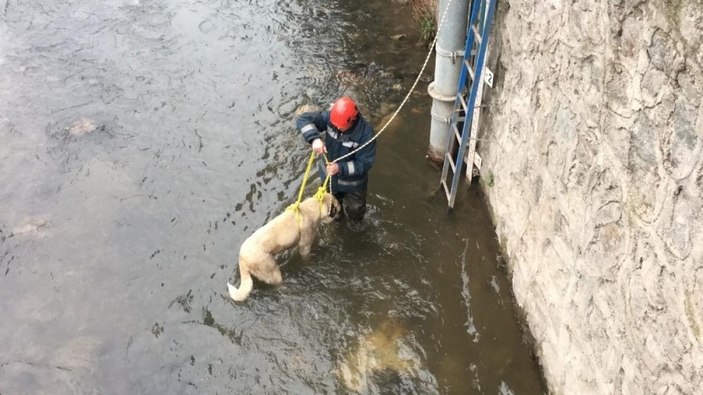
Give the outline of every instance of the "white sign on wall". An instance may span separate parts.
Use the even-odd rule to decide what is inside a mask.
[[[488,86],[492,88],[493,84],[493,79],[494,75],[487,67],[484,69],[485,73],[485,77],[484,81]]]

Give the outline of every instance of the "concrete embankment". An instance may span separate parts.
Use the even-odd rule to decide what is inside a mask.
[[[703,54],[703,3],[699,0],[656,1],[546,2],[506,0],[499,2],[489,67],[495,72],[494,88],[487,91],[478,151],[483,157],[481,184],[491,208],[498,236],[509,262],[516,299],[525,313],[551,392],[568,394],[599,393],[700,393],[703,383]]]

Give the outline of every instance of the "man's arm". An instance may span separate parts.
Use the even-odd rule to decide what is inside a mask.
[[[324,142],[321,139],[321,132],[325,130],[327,126],[328,118],[329,117],[327,113],[317,112],[313,112],[309,113],[305,113],[300,116],[296,122],[296,126],[302,134],[305,141],[312,145],[312,150],[319,154],[327,152]]]
[[[301,133],[305,141],[310,144],[317,139],[321,139],[321,132],[326,130],[329,116],[325,113],[321,112],[311,112],[307,113],[303,113],[296,121],[296,127]]]

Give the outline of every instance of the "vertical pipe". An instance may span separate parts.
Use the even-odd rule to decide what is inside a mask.
[[[446,16],[440,30],[436,45],[435,72],[435,80],[428,86],[428,92],[432,99],[430,141],[428,152],[428,156],[432,161],[443,162],[449,136],[449,124],[457,91],[458,80],[462,62],[467,28],[469,0],[439,0],[437,22],[440,24],[446,9]]]

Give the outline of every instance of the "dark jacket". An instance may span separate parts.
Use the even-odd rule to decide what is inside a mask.
[[[360,115],[350,130],[344,133],[338,134],[329,126],[329,111],[313,112],[303,114],[296,120],[296,125],[306,142],[310,144],[317,138],[323,138],[327,151],[327,158],[332,161],[343,156],[356,149],[371,139],[374,134],[372,126]],[[361,150],[339,162],[340,172],[337,176],[332,177],[332,193],[366,191],[368,183],[368,172],[375,161],[376,149],[375,140]]]

